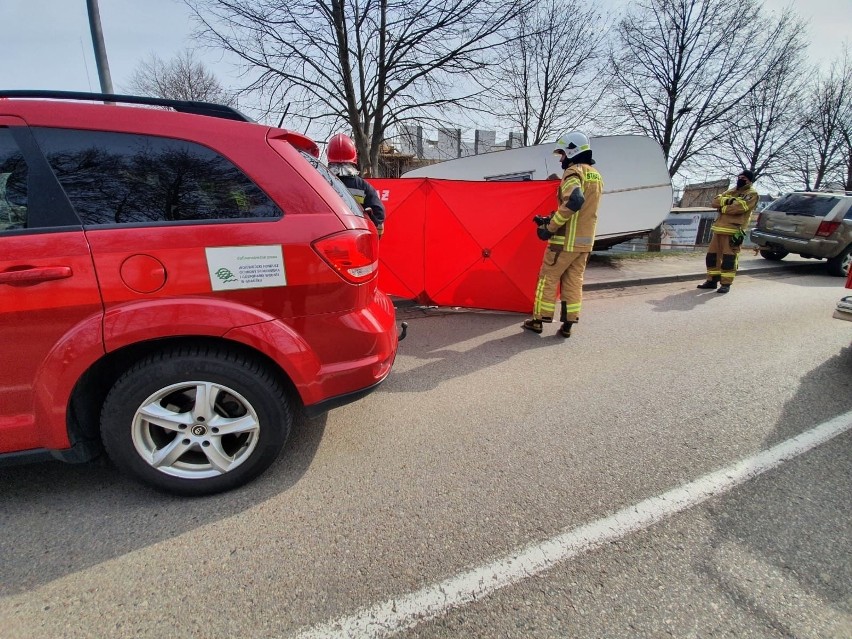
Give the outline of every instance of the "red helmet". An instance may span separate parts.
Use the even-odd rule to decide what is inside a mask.
[[[355,164],[357,161],[357,151],[354,143],[350,137],[344,134],[336,134],[330,139],[327,150],[327,159],[329,163],[350,163]]]

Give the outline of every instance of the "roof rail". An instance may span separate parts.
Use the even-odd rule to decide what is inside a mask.
[[[82,92],[45,90],[6,90],[0,89],[0,98],[30,98],[53,99],[88,101],[97,101],[169,107],[179,112],[194,114],[248,122],[255,121],[232,107],[213,103],[194,101],[189,101],[143,96]]]
[[[852,195],[852,191],[848,190],[840,189],[821,189],[815,192],[821,193],[832,194],[837,194],[849,196]]]

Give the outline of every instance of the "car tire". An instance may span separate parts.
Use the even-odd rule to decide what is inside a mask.
[[[827,264],[828,272],[832,275],[836,276],[847,277],[852,263],[852,244],[843,250],[838,256],[828,259]]]
[[[101,414],[101,435],[107,454],[117,467],[134,478],[164,491],[189,496],[210,494],[232,489],[255,478],[272,464],[289,436],[293,421],[293,412],[284,386],[269,369],[254,360],[226,349],[199,347],[183,347],[166,350],[142,359],[118,378],[106,397]]]
[[[766,259],[772,261],[780,261],[789,254],[786,250],[782,250],[760,249],[760,255]]]

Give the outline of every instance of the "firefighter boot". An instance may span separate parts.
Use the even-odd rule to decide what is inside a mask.
[[[531,319],[526,321],[522,324],[522,328],[526,329],[538,334],[542,334],[542,320]]]
[[[717,294],[725,294],[729,292],[730,290],[730,284],[722,284],[717,291]]]
[[[704,282],[695,288],[702,289],[706,289],[715,290],[717,287],[717,280],[713,279],[709,279]]]
[[[564,321],[558,331],[558,335],[565,338],[569,338],[571,335],[572,326],[578,322],[575,321]]]
[[[567,305],[568,305],[567,301],[561,301],[561,306],[560,321],[565,322],[567,322]]]

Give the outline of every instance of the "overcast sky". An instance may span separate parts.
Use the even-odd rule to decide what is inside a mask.
[[[46,89],[88,91],[99,91],[99,81],[93,53],[85,0],[0,0],[0,89]],[[191,39],[192,27],[187,8],[177,0],[98,0],[113,85],[117,92],[127,91],[134,70],[153,53],[167,61],[184,49],[196,45]],[[852,30],[852,0],[799,0],[793,3],[800,15],[811,20],[811,61],[825,65],[840,54],[844,40],[850,41]],[[201,51],[198,56],[226,88],[239,87],[235,69],[223,62],[215,52]],[[765,0],[765,6],[779,9],[790,3],[786,0]],[[605,0],[599,3],[602,7],[623,4],[623,0]]]

